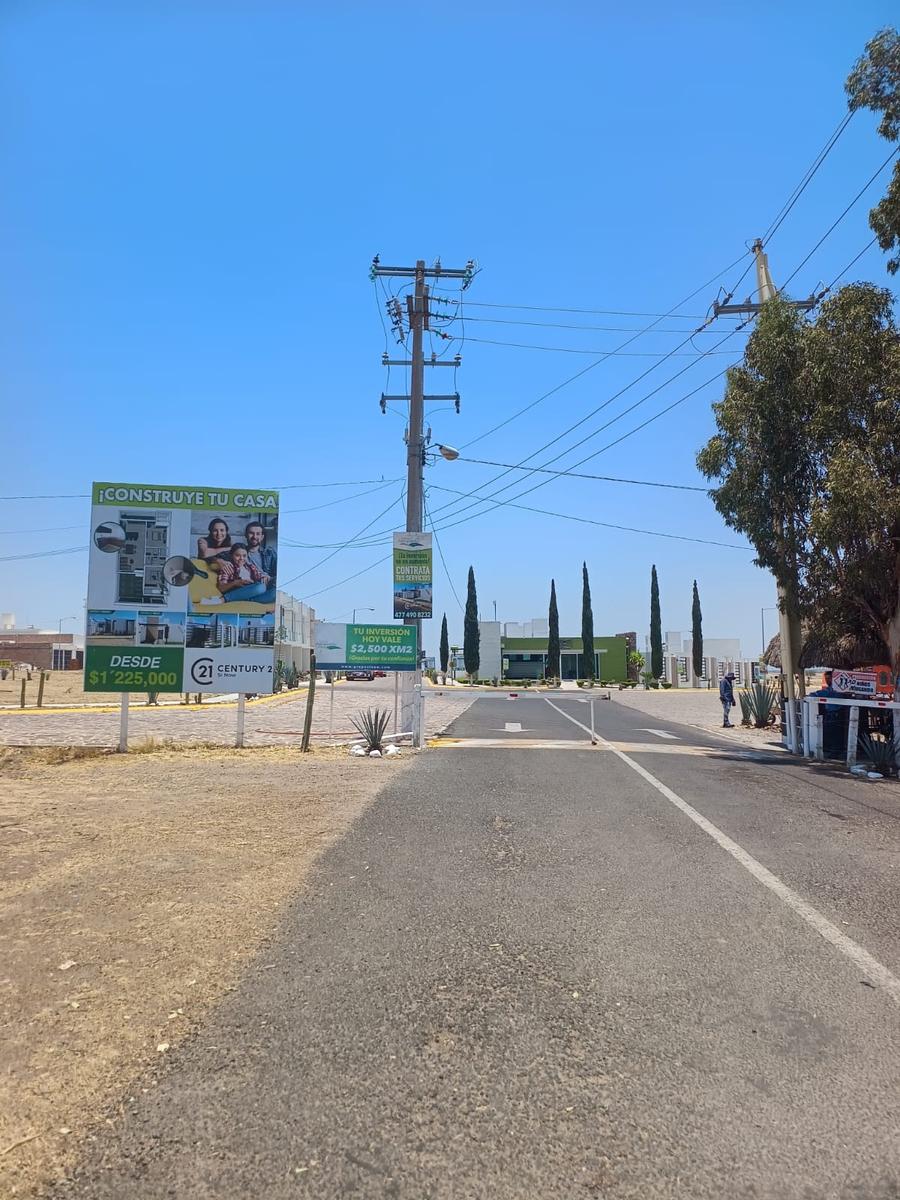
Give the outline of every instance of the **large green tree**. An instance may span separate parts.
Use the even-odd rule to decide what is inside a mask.
[[[658,577],[655,563],[651,571],[650,635],[651,662],[650,667],[651,674],[654,679],[660,679],[663,674],[663,657],[661,619]]]
[[[746,346],[743,362],[727,372],[725,398],[712,407],[718,431],[698,455],[698,467],[716,486],[709,494],[728,525],[745,534],[756,549],[756,563],[772,572],[786,596],[788,611],[795,614],[799,611],[798,579],[803,546],[807,531],[809,499],[816,479],[815,459],[810,436],[810,395],[805,385],[804,318],[781,297],[766,302]],[[795,627],[792,642],[795,671],[800,649],[799,626]]]
[[[757,550],[757,561],[795,591],[794,600],[810,635],[830,645],[857,643],[871,648],[900,672],[900,338],[892,316],[892,294],[870,284],[845,286],[823,304],[814,322],[802,319],[779,299],[768,301],[748,342],[743,364],[729,371],[725,397],[713,407],[718,431],[698,455],[699,468],[716,483],[710,494],[727,524],[745,534]]]
[[[545,674],[547,678],[556,679],[560,678],[560,653],[559,618],[555,585],[555,580],[551,580],[551,587],[548,620],[549,627],[548,648]]]
[[[866,108],[882,115],[877,132],[890,143],[900,142],[900,36],[896,29],[889,28],[880,32],[867,44],[864,54],[855,65],[845,84],[851,110]],[[887,265],[890,272],[895,274],[900,268],[900,157],[895,162],[885,196],[869,214],[869,223],[883,250],[894,252]]]
[[[477,680],[480,663],[480,633],[478,621],[478,608],[476,587],[473,567],[471,565],[468,572],[467,591],[467,597],[464,618],[463,656],[465,668],[471,681]]]
[[[692,664],[694,676],[699,679],[703,672],[703,646],[702,623],[702,613],[697,582],[695,579],[693,583],[692,608]]]
[[[583,563],[582,627],[582,662],[584,679],[594,680],[596,673],[594,643],[594,629],[590,585],[586,563]]]
[[[447,617],[445,612],[442,619],[439,648],[440,665],[440,669],[443,675],[447,675],[449,664],[449,643]]]

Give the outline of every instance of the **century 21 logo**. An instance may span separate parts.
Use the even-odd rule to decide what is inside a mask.
[[[197,660],[191,665],[190,672],[192,679],[199,685],[211,684],[213,680],[213,658],[205,657]]]

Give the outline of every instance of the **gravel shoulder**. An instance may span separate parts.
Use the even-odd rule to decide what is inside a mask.
[[[612,690],[610,694],[614,702],[656,718],[676,722],[718,734],[730,741],[767,750],[783,750],[780,732],[773,727],[761,730],[740,726],[740,707],[734,708],[732,719],[738,722],[733,730],[722,729],[722,711],[716,691],[688,689],[647,690],[635,688],[621,691]]]
[[[312,862],[347,829],[413,756],[375,762],[324,749],[302,757],[295,749],[215,750],[196,748],[125,756],[101,755],[65,761],[65,751],[0,751],[0,1025],[5,1031],[0,1074],[0,1196],[28,1196],[64,1173],[73,1146],[137,1092],[155,1087],[154,1069],[234,984],[271,936],[284,904],[301,890]]]

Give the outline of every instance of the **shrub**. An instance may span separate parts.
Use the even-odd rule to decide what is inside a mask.
[[[779,696],[775,688],[760,682],[756,682],[749,688],[740,693],[742,710],[744,706],[743,696],[746,696],[747,710],[755,728],[765,728],[774,722],[776,712],[779,702]]]
[[[900,764],[900,739],[895,738],[893,742],[883,735],[866,733],[860,739],[860,745],[873,770],[877,771],[884,775],[890,775],[896,773]]]
[[[390,709],[375,708],[361,711],[355,716],[351,717],[351,722],[363,738],[367,752],[374,750],[382,750],[382,740],[391,717]]]
[[[673,685],[667,680],[660,680],[659,683],[660,687],[667,690],[672,688]]]

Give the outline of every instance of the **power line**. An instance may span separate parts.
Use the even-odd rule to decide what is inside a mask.
[[[608,355],[604,355],[581,369],[502,421],[483,433],[463,444],[459,449],[465,449],[491,435],[520,417],[583,376],[605,360]],[[660,315],[645,331],[652,329],[653,325],[673,314],[701,292],[706,290],[722,276],[739,264],[750,251],[745,251],[732,263],[718,272],[711,278],[674,306],[668,313]],[[621,344],[617,349],[624,349],[642,334],[636,334]]]
[[[863,256],[878,240],[878,235],[874,235],[859,253],[838,273],[827,287],[817,295],[816,300],[819,301],[832,290],[834,286]]]
[[[57,556],[86,551],[87,547],[82,545],[73,547],[59,549],[6,556],[0,557],[0,562],[17,561],[29,559],[34,559]]]
[[[387,484],[399,482],[401,477],[397,477],[389,479],[368,479],[348,481],[329,481],[313,483],[300,483],[284,485],[277,485],[272,490],[282,491],[304,489],[362,486],[372,484]],[[39,500],[74,499],[91,499],[91,493],[80,493],[76,494],[28,494],[0,496],[0,502]]]
[[[426,518],[431,528],[433,538],[438,551],[445,575],[449,584],[453,595],[460,610],[463,611],[464,607],[459,597],[446,563],[442,548],[429,511],[427,501],[427,496],[423,496],[423,502]]]
[[[549,352],[581,354],[601,354],[607,357],[651,358],[667,359],[671,357],[697,357],[703,352],[686,353],[661,351],[657,352],[637,352],[613,350],[607,351],[590,348],[578,348],[540,345],[528,343],[519,343],[502,340],[480,338],[469,335],[467,340],[471,342],[506,347]],[[712,332],[707,330],[698,330],[693,333]],[[677,331],[683,334],[685,330]],[[706,353],[717,353],[713,351]]]
[[[830,234],[837,225],[842,220],[865,191],[874,181],[896,155],[900,152],[900,148],[895,148],[887,158],[881,165],[878,169],[857,194],[850,203],[847,207],[840,215],[825,234],[813,248],[796,270],[794,271],[786,282],[785,287],[789,283],[803,266],[821,245],[824,241]],[[569,447],[567,450],[562,453],[568,453],[579,445],[583,444],[587,440],[591,437],[595,436],[597,432],[601,432],[598,430],[586,438],[581,440],[581,442],[577,443],[573,446]],[[469,508],[476,507],[479,501],[485,501],[489,499],[489,497],[478,497],[473,494],[473,503],[467,507]],[[502,478],[502,474],[508,473],[508,471],[504,472],[499,476],[495,477],[495,479],[483,485],[475,491],[481,491],[486,487],[490,486],[490,483],[495,482],[499,479]],[[749,264],[738,282],[732,290],[731,293],[732,295],[740,284],[740,283],[746,275],[749,268]],[[520,495],[529,494],[527,493],[535,489],[536,487],[545,486],[549,480],[545,480],[540,483],[529,489],[528,488],[528,492],[522,493]],[[703,356],[707,356],[711,353],[714,353],[717,347],[720,346],[725,339],[721,339],[715,346],[712,351],[708,351],[704,352]],[[467,508],[459,509],[458,505],[455,505],[453,501],[449,504],[442,507],[446,508],[453,508],[454,506],[461,512],[467,511]],[[678,352],[685,343],[683,342],[671,352],[669,356],[671,356]],[[528,457],[534,457],[535,455],[548,447],[548,445],[554,444],[551,442],[543,447],[538,451]],[[776,226],[781,223],[781,220],[783,220],[783,216],[780,215],[776,220],[775,224]],[[500,489],[500,492],[506,491],[512,485],[508,484]],[[558,460],[562,455],[558,455],[553,459],[549,460],[551,463]],[[632,411],[638,405],[632,405],[629,409],[625,410],[625,412]],[[737,332],[737,330],[732,330],[730,334],[726,335],[726,337],[730,337],[734,332]],[[576,466],[581,465],[581,463],[589,459],[584,459],[579,463],[573,464]],[[528,461],[527,457],[519,465]],[[587,458],[595,457],[597,455],[591,455]],[[550,464],[546,463],[542,465],[546,466]],[[602,426],[601,429],[609,426]],[[493,493],[494,496],[500,493]],[[786,212],[782,215],[787,216]],[[559,438],[553,440],[559,441]],[[680,372],[676,374],[680,374],[684,372]],[[625,414],[623,412],[620,416]],[[572,432],[570,430],[565,432]],[[559,436],[566,436],[564,434]],[[661,361],[665,361],[665,357],[664,359]],[[673,377],[674,379],[677,375]],[[842,129],[839,130],[842,132]],[[646,375],[646,372],[643,374]],[[657,391],[660,389],[656,389]],[[652,395],[653,393],[649,393]],[[643,376],[639,377],[642,378]]]
[[[537,514],[594,525],[615,530],[646,535],[740,550],[753,551],[753,546],[722,542],[714,540],[693,537],[686,535],[679,535],[653,530],[648,530],[600,521],[595,519],[568,513],[562,513],[519,504],[506,500],[491,501],[494,507],[510,507]],[[454,490],[431,484],[436,490],[450,492]],[[457,493],[463,496],[467,493]]]
[[[374,517],[360,530],[344,543],[316,563],[287,580],[279,584],[283,588],[315,570],[339,553],[364,533],[396,506],[400,497],[393,499],[387,507]]]
[[[577,462],[573,466],[579,466],[625,440],[668,413],[692,397],[725,374],[726,368],[710,378],[627,432]],[[486,509],[440,526],[442,531],[485,514]],[[516,495],[513,499],[520,499],[552,481],[552,479],[544,479]],[[468,506],[468,508],[476,507],[477,503],[490,503],[493,497],[476,497],[476,503]],[[447,516],[458,516],[467,509],[461,509],[456,513],[451,513]],[[537,471],[538,467],[528,469]],[[462,495],[473,495],[473,493],[465,493]],[[493,493],[494,497],[501,493]],[[501,491],[512,485],[507,485]]]
[[[865,192],[888,165],[900,152],[900,147],[893,150],[841,213],[784,283],[781,287],[786,287],[806,264],[837,226],[855,205]]]
[[[730,367],[720,371],[646,419],[642,422],[573,465],[581,465],[632,436],[682,404],[725,375]],[[459,516],[458,520],[452,521],[448,520],[437,529],[442,532],[486,514],[488,508],[466,516],[460,515],[465,509],[456,514],[448,513],[446,517]],[[512,498],[518,500],[551,480],[545,480]],[[492,497],[477,497],[477,502],[488,503]],[[360,548],[374,545],[378,542],[375,540],[360,544]],[[472,492],[457,492],[463,498],[474,496]],[[523,468],[531,472],[539,472],[541,468]],[[443,508],[451,507],[457,502],[451,502]],[[559,474],[568,474],[572,472],[559,472]],[[377,537],[384,537],[385,531]],[[547,472],[556,475],[557,472]],[[477,507],[473,504],[468,507]]]
[[[579,331],[637,332],[642,333],[646,332],[646,327],[629,327],[602,325],[593,325],[496,318],[471,317],[465,318],[471,322],[546,328],[554,328]],[[683,327],[679,329],[654,329],[653,333],[676,335],[684,335],[687,330]],[[455,315],[447,318],[450,323],[458,318]],[[699,332],[712,332],[704,329]],[[704,321],[706,317],[697,319]]]
[[[576,314],[593,315],[625,316],[662,319],[670,316],[674,319],[697,320],[705,320],[705,314],[691,314],[646,312],[617,310],[549,306],[493,303],[466,300],[468,307],[483,307],[523,311],[572,313]],[[441,303],[453,303],[453,299],[434,295],[433,299]]]
[[[392,558],[392,552],[386,555],[344,579],[322,588],[315,592],[311,593],[302,598],[306,601],[342,585],[352,581]]]
[[[616,416],[610,421],[599,427],[572,445],[561,451],[552,458],[539,465],[546,468],[583,444],[638,407],[693,367],[696,363],[718,348],[734,334],[733,330],[728,333],[708,351],[703,352],[671,376]],[[639,376],[595,408],[579,421],[546,443],[517,464],[521,468],[528,460],[548,449],[606,407],[647,376],[661,363],[650,367]],[[478,488],[476,492],[488,487],[510,473],[508,468]],[[466,508],[475,507],[479,501],[488,497],[478,497],[473,492],[473,503]],[[505,491],[510,487],[516,486],[516,480],[503,486],[499,492]],[[451,502],[442,508],[459,507],[455,502]],[[545,485],[550,480],[544,480],[539,486]],[[571,466],[582,465],[577,463]],[[466,511],[465,508],[458,511]],[[496,492],[492,495],[500,494]]]
[[[599,481],[607,481],[646,486],[698,492],[708,495],[708,489],[700,486],[679,484],[657,481],[639,480],[601,475],[580,473],[567,470],[554,470],[547,468],[526,468],[511,464],[489,460],[485,460],[460,456],[457,461],[516,469],[529,470],[541,473]]]
[[[309,513],[332,507],[379,492],[399,481],[399,479],[394,479],[379,484],[375,487],[314,506],[307,507],[291,510],[279,510],[279,517],[296,513]]]
[[[789,214],[823,163],[852,118],[854,111],[850,109],[842,119],[806,172],[792,194],[761,239],[764,244],[773,236]]]
[[[90,494],[86,493],[80,494],[49,494],[27,495],[0,496],[0,502],[5,501],[36,500],[90,498]]]
[[[36,534],[48,532],[70,531],[76,529],[83,529],[83,524],[79,524],[60,527],[51,527],[24,529],[8,530],[0,530],[0,536],[16,536]]]

